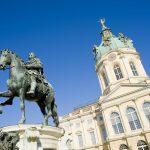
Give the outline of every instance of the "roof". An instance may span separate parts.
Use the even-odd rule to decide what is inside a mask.
[[[118,37],[114,36],[112,33],[111,29],[107,27],[104,25],[105,21],[103,21],[102,23],[101,21],[102,27],[102,29],[100,33],[102,37],[102,41],[100,45],[99,46],[95,45],[94,44],[93,52],[95,60],[95,62],[96,62],[102,58],[102,56],[106,54],[112,50],[118,50],[120,48],[129,48],[133,49],[134,48],[133,43],[133,41],[125,36],[121,33],[118,34]]]

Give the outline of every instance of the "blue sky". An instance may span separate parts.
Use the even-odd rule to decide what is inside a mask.
[[[0,1],[0,49],[8,48],[12,50],[26,61],[27,61],[29,51],[34,51],[44,64],[44,70],[46,77],[53,86],[55,90],[55,94],[59,115],[63,115],[73,110],[73,108],[97,99],[101,94],[100,88],[94,66],[94,62],[92,52],[92,48],[94,44],[100,45],[101,39],[99,34],[101,27],[98,22],[99,19],[105,17],[107,26],[112,29],[113,35],[118,35],[118,32],[122,32],[133,40],[136,48],[140,55],[144,66],[148,74],[150,74],[150,63],[149,59],[150,55],[150,44],[149,40],[150,32],[150,2],[145,0],[141,1],[127,0],[114,0],[116,1],[109,0],[105,1],[101,0],[38,0],[32,0],[28,1],[7,0],[5,1]],[[15,124],[19,121],[21,114],[19,106],[19,99],[15,98],[13,106],[8,106],[4,108],[4,114],[0,116],[0,126]],[[42,122],[42,116],[37,105],[33,103],[26,102],[26,109],[27,123],[38,123]],[[7,89],[6,82],[9,71],[0,71],[0,91],[4,91]],[[1,103],[5,98],[0,98]]]

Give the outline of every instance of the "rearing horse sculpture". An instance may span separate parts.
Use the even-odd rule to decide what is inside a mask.
[[[21,119],[19,123],[22,124],[24,124],[26,120],[25,113],[25,105],[24,101],[26,100],[31,101],[35,101],[38,105],[39,106],[41,111],[44,116],[43,126],[44,125],[48,125],[48,119],[51,115],[56,126],[60,125],[59,124],[57,112],[57,107],[55,103],[54,92],[54,91],[51,85],[47,82],[46,83],[43,81],[42,80],[37,83],[37,85],[34,96],[28,95],[27,92],[29,90],[30,86],[30,76],[26,70],[24,61],[14,53],[12,51],[8,50],[3,50],[2,52],[1,50],[0,63],[0,69],[3,70],[1,69],[5,70],[7,66],[10,66],[10,74],[9,78],[7,82],[8,86],[8,91],[0,93],[0,97],[5,97],[9,98],[8,100],[2,103],[0,103],[1,106],[10,105],[12,104],[14,96],[15,97],[20,97],[20,106],[22,114],[22,115]],[[47,112],[46,110],[47,108]]]

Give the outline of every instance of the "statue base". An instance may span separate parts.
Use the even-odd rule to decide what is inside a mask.
[[[61,128],[49,126],[37,125],[32,125],[24,124],[26,125],[18,124],[20,125],[9,126],[1,128],[0,129],[3,133],[4,132],[18,133],[20,138],[19,142],[17,144],[17,148],[18,146],[19,150],[58,150],[58,142],[60,138],[64,135],[64,130]]]

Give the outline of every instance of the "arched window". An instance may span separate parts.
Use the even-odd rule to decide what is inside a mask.
[[[146,116],[150,123],[150,102],[144,102],[143,106],[144,112]]]
[[[135,66],[133,62],[130,62],[130,67],[134,76],[138,76],[138,73]]]
[[[122,144],[119,149],[120,150],[128,150],[128,147],[124,144]]]
[[[148,146],[144,141],[140,140],[140,142],[139,140],[137,144],[138,150],[149,150]]]
[[[79,147],[83,147],[83,141],[82,134],[79,134],[78,136],[77,134],[78,140]]]
[[[96,139],[94,131],[90,131],[89,134],[90,132],[91,141],[92,145],[95,145],[96,143]]]
[[[122,78],[123,78],[123,76],[120,68],[118,64],[117,63],[114,67],[114,71],[116,76],[117,81],[118,80]]]
[[[135,109],[131,107],[127,108],[127,112],[126,110],[127,116],[131,130],[135,130],[141,128],[141,125],[138,117]]]
[[[70,150],[72,149],[71,144],[71,140],[69,138],[66,142],[67,149]]]
[[[107,88],[108,85],[108,78],[104,72],[103,71],[102,75],[104,83]]]
[[[115,133],[116,134],[123,133],[124,132],[122,124],[118,113],[114,112],[111,114],[111,118],[110,116],[111,120],[112,126]]]

